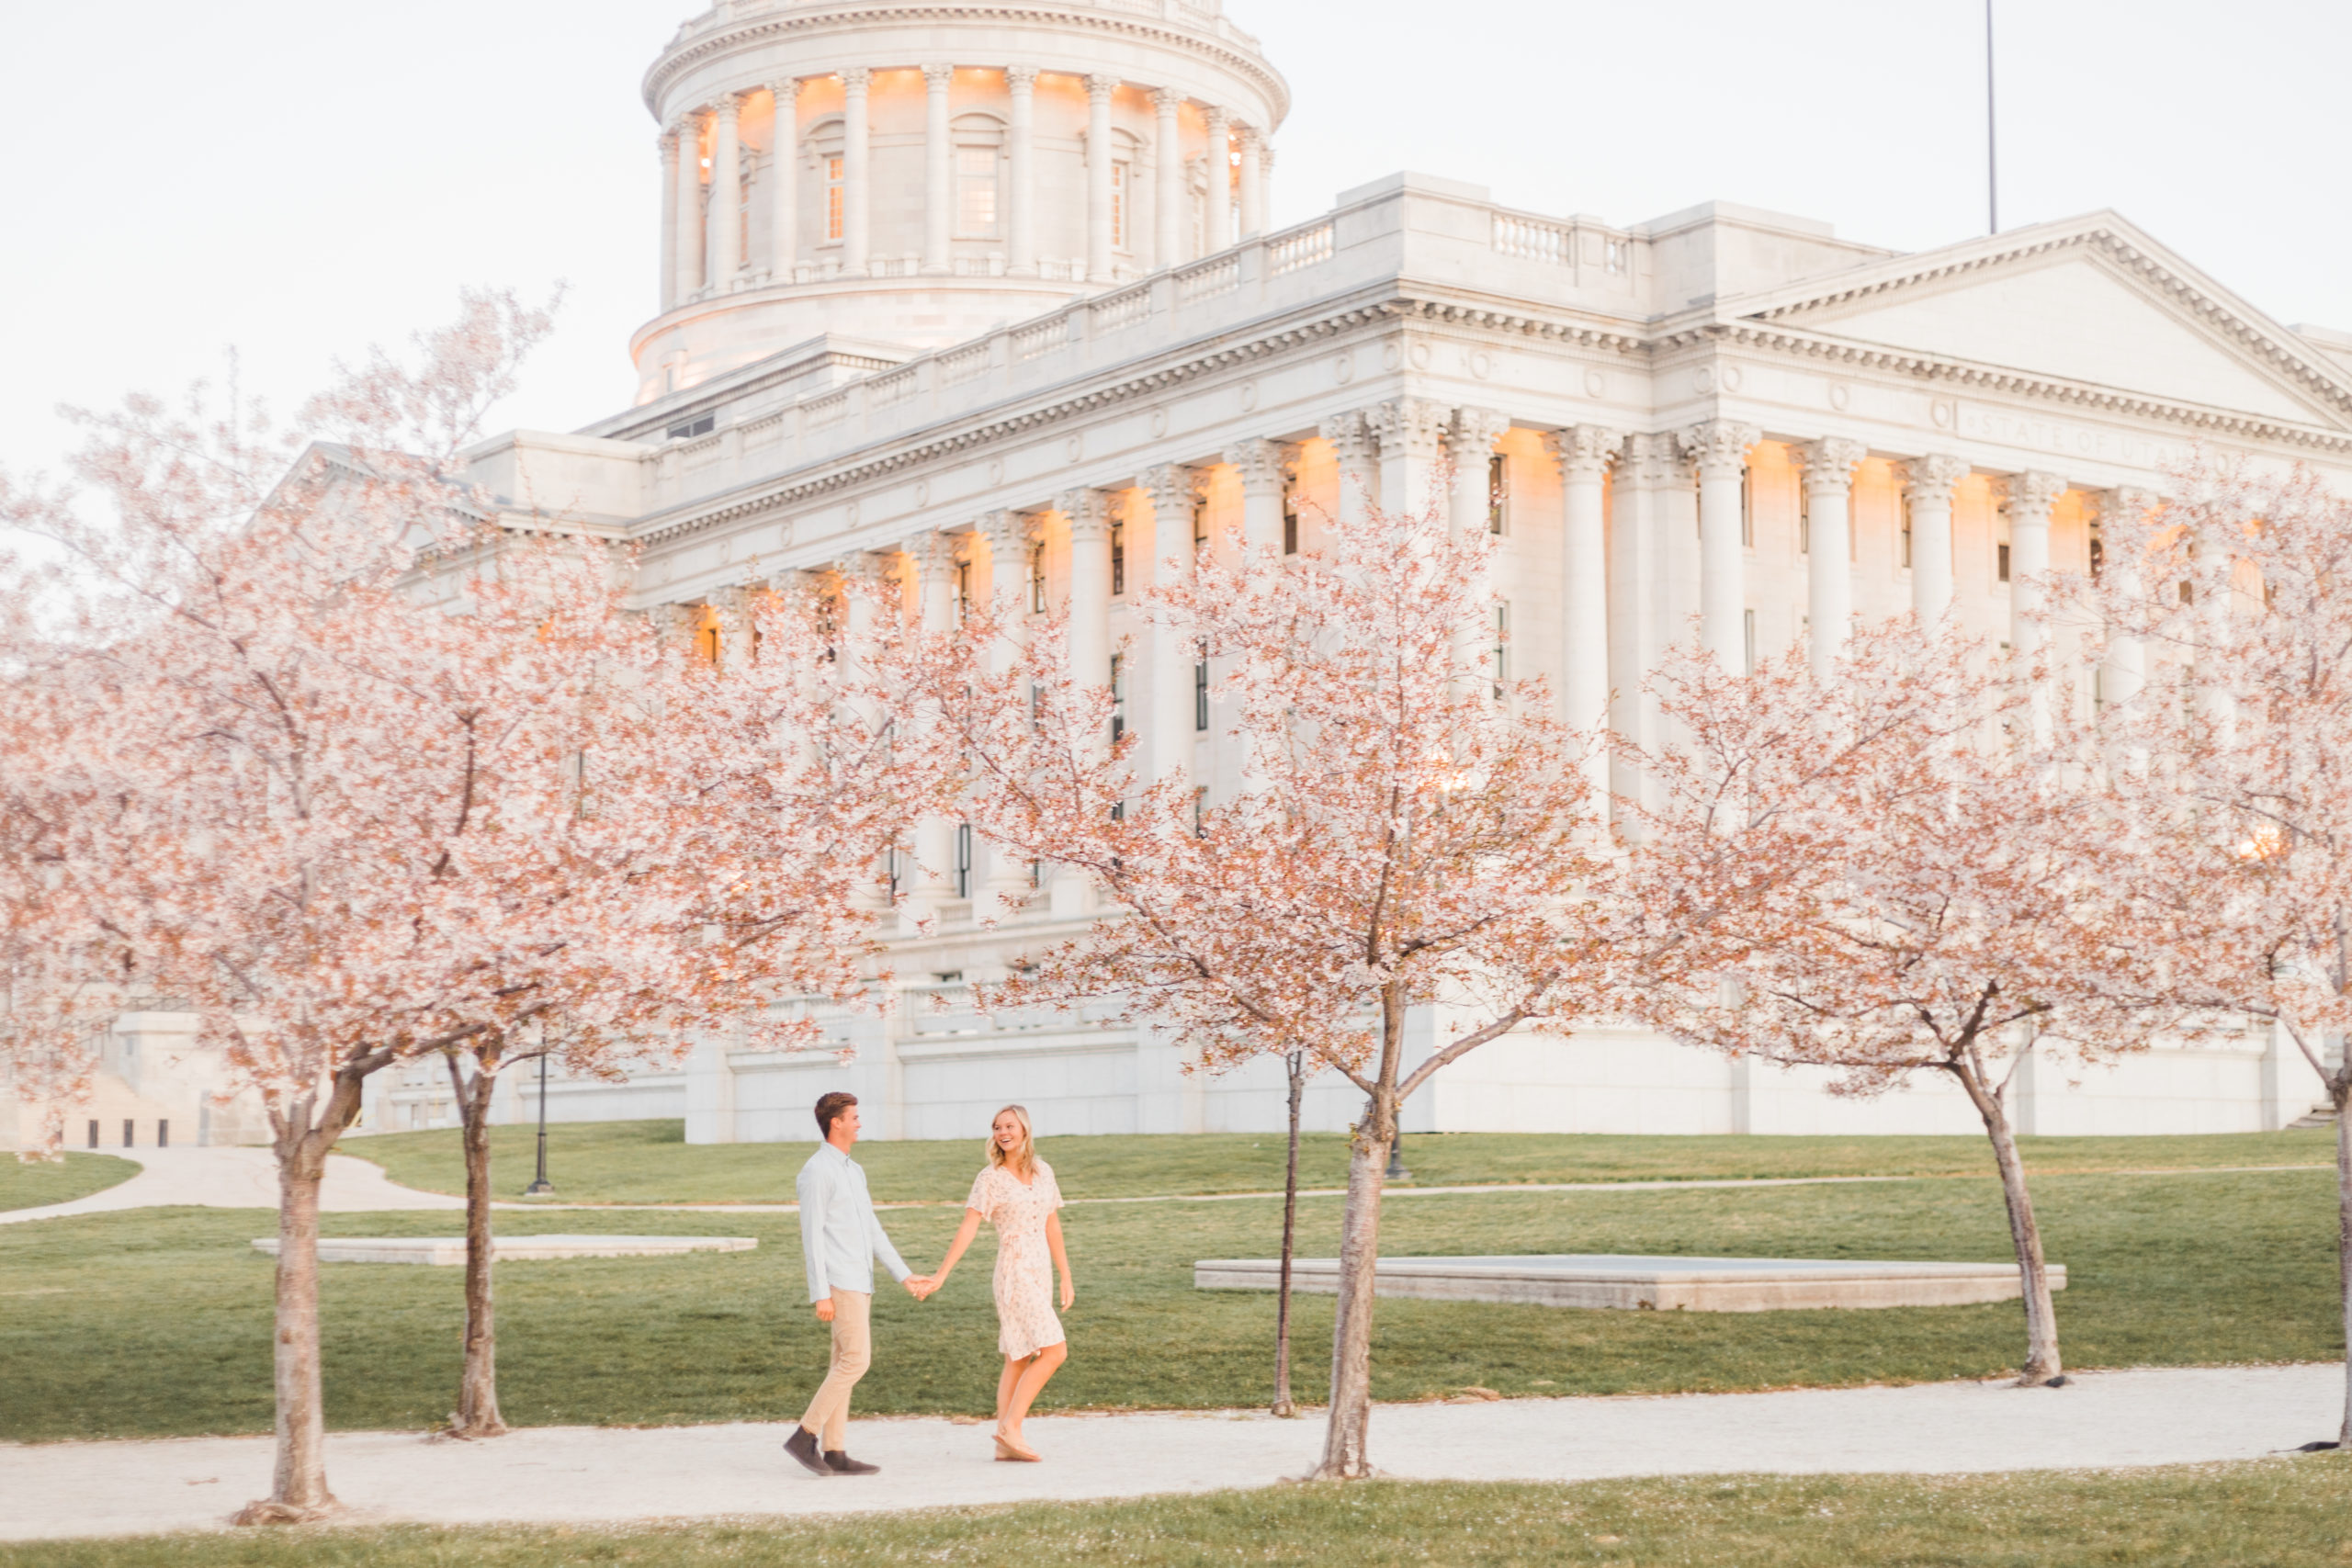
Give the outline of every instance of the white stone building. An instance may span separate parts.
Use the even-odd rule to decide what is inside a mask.
[[[1546,673],[1576,718],[1603,712],[1637,738],[1656,726],[1635,694],[1646,667],[1696,617],[1706,645],[1730,660],[1804,640],[1826,651],[1853,616],[1951,606],[1978,633],[2009,638],[2012,576],[2088,568],[2102,511],[2156,491],[2196,443],[2352,476],[2352,335],[2276,323],[2110,211],[1899,255],[1806,220],[1716,202],[1635,225],[1507,209],[1463,182],[1401,174],[1346,192],[1310,222],[1269,229],[1270,139],[1289,108],[1283,79],[1212,0],[724,0],[684,26],[645,78],[664,172],[662,309],[635,334],[636,404],[572,434],[511,432],[476,451],[475,474],[518,515],[552,516],[642,547],[639,603],[673,613],[715,659],[741,657],[741,594],[808,571],[893,574],[936,621],[973,596],[1073,615],[1073,642],[1099,653],[1152,773],[1182,772],[1218,796],[1238,781],[1197,710],[1191,653],[1132,632],[1126,596],[1211,536],[1309,545],[1347,477],[1388,506],[1442,502],[1497,534],[1512,668]],[[714,1043],[626,1085],[558,1083],[554,1117],[684,1115],[694,1141],[807,1139],[815,1094],[852,1087],[881,1136],[978,1136],[999,1103],[1023,1100],[1056,1133],[1272,1128],[1282,1116],[1274,1071],[1192,1077],[1168,1044],[1102,1026],[973,1015],[963,985],[1087,917],[1088,890],[1056,881],[1016,920],[982,930],[974,913],[1027,887],[1026,866],[991,864],[951,821],[910,831],[903,935],[893,958],[907,1006],[836,1026],[858,1057],[750,1055]],[[1973,1131],[1966,1104],[1927,1085],[1870,1102],[1830,1099],[1816,1078],[1607,1031],[1497,1043],[1450,1069],[1408,1111],[1407,1128],[1638,1132]],[[2161,1049],[2072,1087],[2047,1063],[2022,1069],[2016,1113],[2028,1133],[2217,1131],[2278,1127],[2309,1110],[2317,1088],[2293,1052],[2265,1034],[2234,1048]],[[368,1115],[376,1129],[446,1119],[447,1086],[422,1068],[380,1081]],[[1351,1097],[1332,1088],[1311,1101],[1317,1125],[1343,1125]]]

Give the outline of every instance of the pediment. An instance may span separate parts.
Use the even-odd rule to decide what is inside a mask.
[[[1973,242],[1947,262],[1933,254],[1871,266],[1877,279],[1825,280],[1810,297],[1797,288],[1733,311],[1864,345],[2009,369],[2156,399],[2300,423],[2352,429],[2352,381],[2340,367],[2215,290],[2198,288],[2166,266],[2127,265],[2110,231],[2089,228],[2001,254],[1985,254],[1995,242]],[[2142,240],[2130,257],[2144,260]]]

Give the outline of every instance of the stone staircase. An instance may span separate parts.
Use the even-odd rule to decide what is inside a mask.
[[[2287,1124],[2290,1130],[2332,1127],[2337,1123],[2338,1112],[2332,1104],[2323,1103],[2315,1106],[2298,1120]]]

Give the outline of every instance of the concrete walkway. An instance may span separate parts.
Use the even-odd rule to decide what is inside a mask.
[[[275,1157],[268,1148],[218,1146],[106,1151],[141,1165],[140,1173],[113,1187],[64,1203],[0,1212],[0,1224],[158,1206],[187,1206],[276,1210],[278,1201]],[[322,1190],[322,1210],[339,1213],[405,1210],[463,1210],[462,1198],[415,1190],[391,1183],[381,1168],[365,1159],[330,1155]]]
[[[2058,1391],[1979,1382],[1736,1394],[1536,1400],[1380,1406],[1372,1429],[1374,1459],[1395,1476],[1421,1479],[1571,1481],[1651,1474],[1958,1472],[2152,1465],[2250,1459],[2335,1435],[2342,1406],[2344,1369],[2333,1365],[2096,1371]],[[329,1478],[352,1523],[595,1523],[745,1516],[784,1517],[1257,1487],[1306,1472],[1318,1454],[1323,1424],[1227,1412],[1033,1417],[1027,1432],[1044,1464],[992,1463],[989,1427],[928,1417],[855,1422],[850,1451],[885,1467],[873,1478],[820,1480],[803,1473],[779,1450],[788,1426],[743,1424],[664,1428],[535,1428],[488,1443],[432,1443],[408,1434],[351,1433],[330,1438]],[[268,1438],[0,1446],[0,1539],[26,1540],[219,1529],[242,1504],[266,1494],[273,1450]]]

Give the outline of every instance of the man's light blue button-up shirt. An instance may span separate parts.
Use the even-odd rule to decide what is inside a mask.
[[[810,1303],[824,1301],[835,1289],[871,1294],[874,1290],[873,1260],[879,1258],[896,1280],[904,1281],[911,1273],[884,1233],[874,1210],[863,1168],[838,1147],[824,1142],[799,1172],[797,1183],[801,1234]]]

